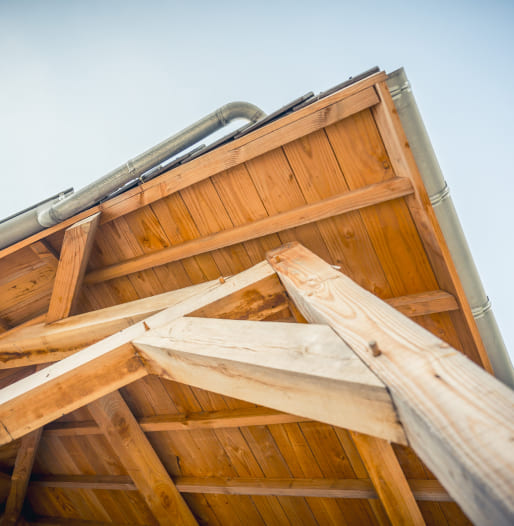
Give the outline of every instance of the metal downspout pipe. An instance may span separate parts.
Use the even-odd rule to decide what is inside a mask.
[[[496,377],[514,389],[514,370],[493,313],[490,301],[485,292],[451,198],[448,186],[443,176],[404,70],[402,67],[388,75],[387,83],[422,178],[460,278]]]
[[[175,155],[225,126],[233,120],[241,118],[254,123],[267,115],[255,105],[245,102],[231,102],[219,108],[190,126],[134,158],[68,197],[59,200],[26,214],[18,215],[0,223],[0,250],[43,229],[54,225],[86,209],[127,183],[136,179],[152,168]]]

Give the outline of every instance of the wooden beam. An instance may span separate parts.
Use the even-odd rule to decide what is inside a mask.
[[[49,323],[67,317],[71,312],[78,297],[86,269],[100,217],[100,212],[69,226],[65,232],[55,279],[46,320]]]
[[[188,317],[177,320],[134,340],[133,344],[140,351],[149,371],[169,379],[293,414],[335,425],[374,434],[395,442],[407,443],[389,395],[385,387],[329,327],[291,323],[196,318]]]
[[[59,257],[52,247],[48,244],[46,240],[43,239],[30,245],[30,248],[37,257],[51,267],[57,269],[59,261]]]
[[[91,346],[80,352],[31,375],[0,390],[0,444],[4,445],[50,422],[63,415],[85,405],[95,399],[136,380],[146,375],[147,371],[130,343],[117,345],[118,342],[107,342],[103,345]]]
[[[52,365],[0,390],[0,445],[8,443],[68,412],[72,411],[147,374],[145,366],[133,348],[130,342],[153,328],[157,328],[198,309],[245,288],[273,275],[273,271],[267,263],[263,262],[237,275],[220,282],[210,283],[173,306],[104,339]]]
[[[31,473],[42,431],[42,429],[38,429],[23,437],[20,447],[18,451],[11,479],[11,486],[7,500],[4,514],[0,522],[1,526],[15,526],[20,516],[26,493]]]
[[[398,178],[371,185],[367,187],[332,197],[319,202],[302,206],[298,208],[252,222],[227,230],[220,231],[210,235],[129,259],[109,266],[91,271],[85,278],[85,283],[96,283],[112,279],[182,259],[229,246],[292,228],[322,220],[333,216],[349,212],[408,195],[413,191],[410,180]]]
[[[413,493],[403,472],[390,443],[375,437],[351,431],[351,435],[377,493],[392,524],[419,525],[424,525],[425,521],[417,504]]]
[[[12,328],[8,334],[0,336],[0,369],[31,365],[52,362],[62,359],[81,349],[134,324],[150,316],[197,294],[202,294],[210,290],[218,284],[217,280],[208,282],[134,301],[97,310],[56,321],[50,324],[41,323],[21,328]]]
[[[514,451],[514,392],[450,346],[405,317],[337,271],[299,244],[291,244],[269,254],[269,260],[303,315],[310,321],[328,323],[354,351],[382,380],[390,390],[411,446],[471,519],[475,523],[511,524],[514,516]]]
[[[151,432],[188,431],[199,429],[225,429],[241,427],[271,425],[304,422],[310,420],[304,417],[288,414],[264,407],[250,407],[248,408],[228,409],[224,410],[176,415],[162,415],[140,418],[137,423],[145,433]],[[101,434],[100,430],[94,421],[75,421],[71,422],[60,422],[52,423],[45,427],[45,435],[62,436],[75,436]]]
[[[354,499],[376,499],[378,496],[370,479],[312,479],[292,478],[288,479],[250,478],[194,477],[176,477],[174,481],[176,488],[182,493],[201,493],[241,495],[337,498]],[[30,487],[51,487],[73,489],[134,491],[138,489],[129,476],[71,475],[46,475],[33,477],[30,482]],[[421,501],[448,502],[453,501],[446,491],[437,480],[429,479],[409,479],[408,483],[411,490],[416,499]]]
[[[135,485],[142,495],[151,511],[160,524],[176,524],[192,526],[198,524],[142,430],[126,403],[118,392],[113,392],[89,405],[88,408]]]
[[[406,316],[411,317],[421,316],[436,313],[458,310],[459,306],[454,296],[442,290],[435,290],[388,299],[384,301]]]
[[[371,110],[395,175],[406,177],[412,181],[415,192],[404,199],[418,231],[439,284],[457,297],[460,305],[460,316],[454,316],[452,320],[457,327],[460,334],[472,342],[468,347],[474,346],[477,356],[486,370],[494,375],[488,354],[480,334],[469,303],[451,254],[428,195],[411,148],[408,141],[386,81],[377,82],[375,88],[382,102],[375,106]]]

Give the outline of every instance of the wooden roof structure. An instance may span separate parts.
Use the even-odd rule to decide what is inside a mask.
[[[513,392],[493,378],[488,357],[387,88],[382,71],[294,111],[55,226],[0,251],[0,493],[5,506],[2,524],[72,525],[237,524],[346,525],[512,523],[514,515]]]

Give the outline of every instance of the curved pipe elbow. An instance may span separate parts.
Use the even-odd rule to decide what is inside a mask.
[[[253,123],[257,122],[267,115],[258,107],[250,103],[242,101],[234,101],[219,108],[216,113],[221,124],[224,126],[233,120],[240,118],[245,119]]]

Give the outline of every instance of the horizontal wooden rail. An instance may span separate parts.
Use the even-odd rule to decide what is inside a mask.
[[[140,418],[138,422],[143,431],[147,432],[170,431],[179,431],[201,429],[215,429],[293,423],[309,421],[307,418],[291,415],[263,407],[236,409],[194,413],[186,415],[164,415]],[[78,421],[73,422],[56,422],[49,424],[45,427],[44,434],[56,436],[69,436],[101,434],[101,430],[94,421]]]
[[[394,178],[389,180],[325,199],[319,202],[306,205],[228,230],[221,231],[202,238],[196,239],[177,245],[165,248],[152,253],[132,258],[125,261],[95,270],[86,275],[85,283],[97,283],[116,278],[175,261],[275,233],[292,228],[322,220],[331,217],[406,196],[413,192],[412,184],[408,179]]]
[[[209,478],[187,477],[179,477],[173,480],[177,488],[182,493],[208,493],[212,494],[311,497],[360,499],[374,499],[378,498],[370,479],[293,479],[243,478],[227,478],[213,477]],[[108,490],[135,491],[136,487],[129,476],[73,475],[47,475],[33,477],[30,482],[30,487],[51,487],[81,490]],[[429,479],[410,479],[408,481],[416,500],[427,501],[452,501],[450,496],[437,480]]]

